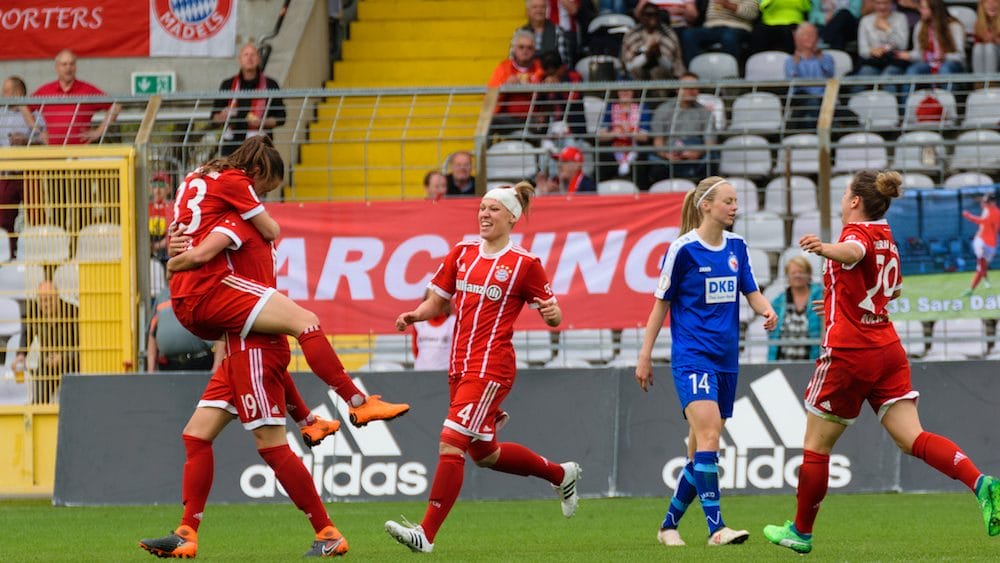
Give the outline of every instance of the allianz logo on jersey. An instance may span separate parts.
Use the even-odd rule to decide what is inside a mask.
[[[798,483],[798,470],[802,462],[802,446],[806,423],[806,412],[798,395],[791,387],[781,369],[776,369],[750,383],[750,388],[759,405],[755,406],[749,396],[735,400],[733,417],[727,422],[724,430],[731,440],[732,445],[720,438],[719,479],[720,487],[727,489],[780,489],[786,487],[796,488]],[[851,459],[839,454],[831,454],[829,484],[830,488],[843,488],[851,482]],[[687,461],[685,457],[676,457],[665,463],[661,477],[668,487],[675,490],[680,473]],[[765,422],[770,421],[770,430]]]
[[[422,495],[428,490],[428,469],[423,463],[401,459],[404,455],[392,434],[387,423],[383,421],[374,421],[359,429],[350,424],[347,405],[330,389],[327,402],[312,410],[317,417],[342,420],[341,429],[310,450],[302,445],[297,433],[288,432],[288,444],[310,472],[317,490],[321,497],[333,496],[343,498],[370,496]],[[285,493],[278,483],[270,467],[263,463],[248,466],[240,475],[240,488],[249,498],[268,498]],[[368,394],[362,382],[355,377],[354,382],[361,391]],[[339,412],[339,418],[331,413],[330,404]]]

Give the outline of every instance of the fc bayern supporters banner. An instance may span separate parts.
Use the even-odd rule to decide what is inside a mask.
[[[79,56],[117,57],[145,56],[149,53],[148,10],[146,3],[132,0],[74,0],[70,2],[54,0],[4,0],[0,5],[0,60],[53,58],[61,49],[70,48]]]
[[[434,272],[450,249],[462,239],[478,239],[478,198],[413,202],[358,202],[269,205],[269,210],[283,227],[277,247],[278,289],[316,313],[328,331],[346,333],[392,333],[396,317],[418,305]],[[643,327],[651,306],[662,257],[671,241],[678,237],[683,194],[651,194],[642,196],[543,197],[533,200],[530,214],[517,222],[512,239],[540,258],[564,313],[563,328]],[[520,316],[517,329],[546,329],[539,315],[525,312]]]
[[[237,0],[150,0],[149,55],[155,57],[195,56],[214,57],[231,57],[235,55]]]

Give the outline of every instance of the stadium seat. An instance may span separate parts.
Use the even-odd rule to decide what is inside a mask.
[[[888,162],[884,139],[880,135],[873,133],[851,133],[841,138],[836,144],[832,172],[854,172],[861,169],[883,169],[887,167]]]
[[[604,109],[606,106],[605,102],[601,98],[594,96],[584,96],[583,99],[585,123],[588,134],[595,135],[601,123]]]
[[[735,79],[739,78],[739,68],[737,59],[728,53],[718,52],[703,52],[695,56],[691,61],[689,65],[689,70],[698,75],[700,81],[715,81],[723,79]]]
[[[0,295],[20,300],[33,298],[36,293],[37,287],[45,278],[44,269],[39,265],[14,262],[0,265]]]
[[[726,107],[721,97],[716,95],[704,93],[699,93],[697,97],[697,102],[703,106],[711,112],[713,116],[713,124],[716,131],[725,131],[727,122],[726,117]]]
[[[848,53],[842,50],[836,49],[824,49],[822,53],[830,55],[833,58],[835,67],[834,76],[839,78],[851,73],[854,69],[852,56]]]
[[[544,364],[544,367],[549,369],[554,368],[562,368],[581,369],[593,367],[590,363],[582,359],[568,358],[561,354],[558,354],[552,359]]]
[[[731,119],[729,125],[729,130],[735,132],[769,133],[773,134],[783,129],[782,110],[782,104],[780,99],[777,95],[767,92],[751,92],[739,96],[733,101],[731,111]]]
[[[592,34],[602,28],[621,28],[621,32],[624,33],[634,27],[636,23],[634,19],[625,14],[609,13],[599,15],[593,18],[588,25],[587,33]]]
[[[911,131],[901,135],[897,140],[893,160],[892,168],[901,172],[916,171],[937,172],[941,170],[945,157],[944,140],[940,133],[933,131]]]
[[[759,286],[764,287],[768,285],[772,279],[770,258],[768,253],[760,248],[753,247],[749,249],[750,263],[754,274]]]
[[[777,275],[787,286],[787,280],[785,280],[785,269],[789,260],[795,257],[800,256],[808,260],[812,268],[812,276],[811,281],[818,283],[822,281],[823,270],[826,260],[818,255],[802,251],[798,246],[797,241],[793,240],[792,245],[780,254],[777,268],[779,269]]]
[[[746,62],[745,69],[745,79],[748,81],[785,81],[784,73],[785,61],[792,56],[782,51],[762,51],[749,56]]]
[[[933,342],[929,351],[922,359],[926,361],[957,361],[983,358],[985,354],[983,325],[981,320],[977,318],[957,318],[935,320],[932,337]]]
[[[848,100],[848,108],[856,115],[859,122],[865,130],[893,130],[899,125],[899,111],[896,96],[888,92],[880,90],[868,90],[852,94]]]
[[[650,193],[663,193],[678,192],[685,193],[696,187],[696,184],[690,180],[682,178],[670,178],[658,181],[651,185],[648,191]]]
[[[940,129],[953,126],[957,116],[957,105],[954,95],[949,91],[942,89],[920,89],[911,93],[907,98],[904,114],[904,129]],[[921,121],[917,110],[926,97],[934,97],[941,106],[942,115],[940,120]]]
[[[18,237],[18,244],[17,257],[19,262],[46,263],[58,263],[66,261],[69,257],[70,251],[70,239],[66,232],[60,227],[53,225],[39,225],[25,227]]]
[[[819,140],[817,135],[806,133],[789,135],[783,139],[777,153],[777,162],[773,173],[781,175],[786,173],[786,158],[790,155],[790,173],[795,174],[817,174],[819,169]]]
[[[994,184],[993,178],[987,174],[976,172],[966,172],[954,174],[948,177],[945,181],[943,187],[950,189],[955,189],[969,187],[990,186]]]
[[[553,358],[553,344],[551,339],[552,332],[545,330],[520,330],[514,332],[512,341],[518,361],[524,361],[530,364],[539,364],[547,362]]]
[[[624,67],[621,61],[618,57],[606,55],[593,55],[582,58],[575,64],[575,70],[579,73],[585,82],[590,80],[590,69],[591,63],[611,63],[614,67],[616,76],[620,76],[624,71]]]
[[[644,328],[631,327],[622,329],[620,337],[620,350],[615,359],[620,359],[621,363],[634,366],[642,346],[642,340],[644,336]],[[658,337],[654,343],[652,358],[654,362],[664,362],[670,360],[672,343],[670,327],[662,327]]]
[[[841,199],[848,184],[853,178],[853,174],[848,173],[833,176],[830,180],[830,193],[831,205],[836,205]]]
[[[758,187],[754,182],[746,178],[738,176],[728,176],[727,179],[737,192],[739,207],[741,213],[752,213],[758,211],[759,207],[758,196]]]
[[[1000,88],[983,88],[970,93],[966,100],[965,112],[962,127],[968,129],[981,128],[995,129],[1000,121]]]
[[[367,372],[384,372],[405,371],[407,368],[401,363],[390,361],[371,361],[361,366],[358,371]]]
[[[53,274],[53,282],[55,283],[60,299],[68,303],[79,306],[79,270],[77,262],[67,262],[57,267]]]
[[[534,176],[538,168],[536,157],[538,150],[529,143],[522,141],[501,141],[489,147],[486,152],[487,175],[489,180],[509,180],[514,182]]]
[[[726,176],[733,175],[756,177],[769,176],[772,166],[771,153],[766,139],[756,135],[738,135],[727,138],[722,144],[720,156],[719,173]]]
[[[748,323],[746,332],[744,337],[743,348],[740,354],[740,363],[765,363],[767,359],[768,347],[768,332],[764,329],[762,319],[754,318]]]
[[[639,191],[637,185],[628,180],[617,179],[601,181],[597,185],[597,193],[601,195],[612,195],[635,194]]]
[[[7,262],[11,260],[9,236],[8,232],[4,229],[0,229],[0,263]]]
[[[817,210],[816,184],[809,178],[804,176],[794,175],[788,178],[782,177],[773,178],[765,187],[765,210],[783,215],[790,212],[791,216],[810,211]],[[790,187],[791,197],[791,209],[787,211],[785,193]]]
[[[405,365],[410,365],[413,361],[411,335],[407,334],[379,334],[373,336],[374,341],[371,345],[371,362],[392,362]]]
[[[976,9],[961,5],[948,5],[947,8],[950,15],[962,23],[964,30],[965,28],[966,35],[970,37],[974,36],[975,30],[975,25],[977,18],[977,14]]]
[[[907,172],[903,174],[903,185],[904,189],[931,189],[937,186],[932,178],[922,173],[913,173]]]
[[[784,220],[776,214],[768,211],[760,211],[752,215],[743,215],[737,216],[733,231],[748,241],[750,247],[768,251],[783,251],[786,247],[784,228]]]
[[[792,226],[792,234],[790,247],[797,247],[799,239],[806,234],[814,234],[821,237],[821,212],[817,210],[803,213],[795,217]],[[829,239],[834,241],[838,239],[843,226],[840,215],[839,203],[831,216],[830,221],[831,233]]]
[[[82,228],[78,234],[76,254],[76,260],[80,261],[101,262],[117,262],[121,260],[121,227],[116,224],[93,224]]]
[[[19,303],[14,299],[10,297],[0,297],[0,337],[4,337],[8,338],[20,332],[22,328],[22,316]]]
[[[564,361],[570,361],[581,360],[590,364],[600,364],[611,360],[614,355],[613,350],[612,331],[608,329],[569,329],[559,332],[559,351],[557,355],[562,357]]]
[[[957,136],[951,162],[951,169],[956,170],[967,170],[971,171],[996,170],[1000,169],[1000,133],[994,130],[982,129],[978,130],[966,131]]]

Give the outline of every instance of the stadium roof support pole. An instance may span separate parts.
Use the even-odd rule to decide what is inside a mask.
[[[163,100],[161,95],[156,94],[149,97],[134,143],[136,154],[136,184],[134,236],[135,245],[134,256],[143,257],[149,253],[150,241],[148,222],[148,202],[145,196],[153,171],[147,169],[149,144]],[[151,314],[149,307],[151,300],[150,268],[145,261],[137,260],[141,266],[136,269],[139,304],[137,319],[137,334],[143,334]],[[138,338],[140,365],[135,367],[139,371],[145,364],[146,338]]]
[[[499,88],[488,88],[485,93],[482,106],[475,130],[474,137],[476,164],[476,175],[477,179],[476,186],[477,195],[485,195],[488,176],[486,158],[487,140],[490,124],[499,99]]]
[[[817,182],[819,187],[818,200],[820,212],[820,235],[822,240],[830,240],[831,230],[831,206],[830,189],[831,167],[831,130],[839,93],[840,82],[836,79],[831,79],[827,81],[817,123],[818,149],[818,173]]]

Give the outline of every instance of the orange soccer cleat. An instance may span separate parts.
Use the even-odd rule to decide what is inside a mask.
[[[300,430],[303,440],[307,446],[311,448],[319,444],[325,438],[337,432],[341,426],[341,422],[334,420],[327,420],[319,417],[315,417],[313,422],[301,427]]]
[[[161,558],[182,558],[186,559],[195,558],[197,554],[197,532],[187,525],[181,525],[175,531],[168,535],[160,538],[140,540],[139,546],[149,552]]]
[[[304,554],[304,557],[335,557],[345,555],[349,549],[348,542],[338,530],[333,526],[328,526],[316,534],[317,535],[309,551]]]
[[[369,395],[361,406],[357,407],[351,407],[349,410],[351,423],[356,427],[362,427],[372,421],[379,420],[392,420],[407,413],[410,407],[409,404],[395,404],[382,401],[380,395]]]

